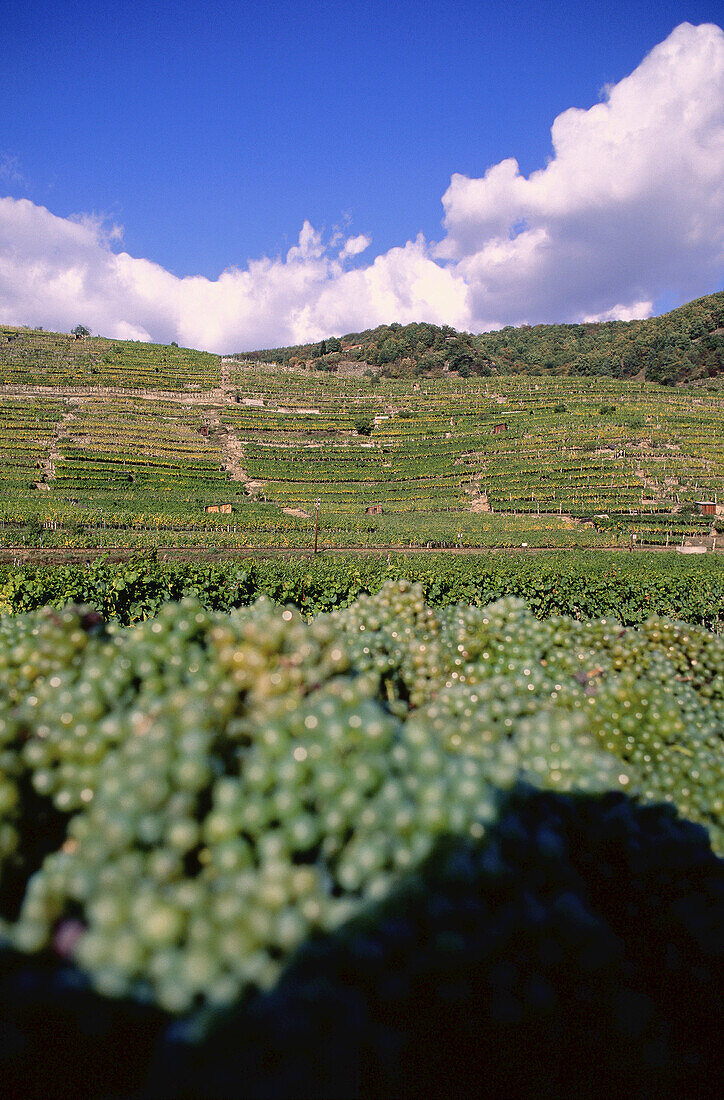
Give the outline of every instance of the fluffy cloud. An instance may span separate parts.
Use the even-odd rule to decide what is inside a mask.
[[[92,216],[64,219],[27,200],[0,199],[0,321],[66,330],[79,321],[111,337],[171,341],[221,351],[294,343],[393,321],[426,320],[476,330],[512,323],[646,316],[662,293],[686,299],[717,286],[724,270],[724,34],[718,27],[682,24],[623,81],[606,89],[604,101],[587,110],[572,108],[557,117],[552,128],[553,156],[547,166],[525,178],[512,158],[491,166],[479,180],[455,174],[443,198],[445,237],[435,245],[419,237],[358,267],[352,263],[372,243],[366,235],[325,239],[307,221],[286,256],[251,261],[245,269],[230,268],[213,281],[203,277],[178,278],[154,262],[120,251],[123,231]]]
[[[359,235],[346,240],[343,247],[340,251],[339,256],[341,260],[360,254],[370,246],[372,239],[364,235]]]
[[[524,178],[515,159],[505,159],[476,180],[455,174],[443,199],[446,236],[436,249],[437,258],[452,265],[470,286],[473,327],[541,320],[642,316],[651,311],[654,300],[666,291],[684,299],[712,289],[721,278],[724,265],[724,34],[717,26],[682,24],[646,57],[631,75],[606,90],[605,101],[587,110],[572,108],[557,117],[551,130],[554,155],[546,167]]]
[[[344,263],[367,246],[367,237],[350,238],[335,255],[306,221],[296,243],[283,258],[251,261],[245,270],[228,269],[216,281],[201,277],[178,278],[153,262],[112,251],[120,233],[115,225],[109,231],[98,219],[62,219],[27,200],[0,199],[0,316],[5,323],[37,325],[64,330],[80,322],[110,337],[167,341],[218,351],[294,343],[397,319],[404,323],[425,316],[435,322],[462,325],[468,321],[467,288],[461,276],[433,261],[422,238],[381,255],[365,268],[347,269]]]

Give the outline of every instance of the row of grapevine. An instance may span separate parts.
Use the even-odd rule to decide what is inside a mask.
[[[640,623],[656,613],[721,630],[724,626],[724,565],[715,557],[682,560],[676,555],[621,555],[592,550],[585,555],[563,551],[543,553],[531,558],[517,555],[443,558],[438,556],[335,556],[313,559],[252,559],[222,563],[162,562],[140,557],[129,563],[114,564],[102,559],[85,566],[26,567],[0,566],[0,611],[22,612],[47,605],[58,607],[74,602],[93,606],[105,617],[127,622],[148,618],[166,602],[193,595],[214,611],[246,605],[262,594],[281,604],[293,604],[309,615],[349,605],[362,594],[377,591],[391,578],[405,578],[421,585],[426,599],[435,606],[461,602],[479,606],[508,595],[523,599],[540,618],[560,614],[589,619],[613,616],[627,626]]]

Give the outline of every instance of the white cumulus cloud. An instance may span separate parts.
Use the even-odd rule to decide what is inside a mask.
[[[336,256],[324,243],[321,234],[305,221],[297,242],[283,258],[252,260],[244,270],[230,268],[213,281],[201,276],[179,278],[151,261],[111,249],[120,234],[117,226],[107,229],[97,218],[63,219],[25,199],[1,198],[0,203],[0,317],[5,323],[35,325],[66,330],[80,322],[109,337],[171,341],[218,352],[300,342],[393,320],[412,321],[424,316],[438,323],[464,324],[468,321],[467,288],[461,276],[435,262],[422,238],[389,251],[364,268],[346,269],[345,260],[366,248],[366,238],[351,238]]]
[[[523,177],[516,160],[509,158],[493,166],[478,180],[455,174],[443,198],[445,237],[435,252],[440,260],[450,262],[471,288],[472,326],[598,317],[629,317],[649,314],[656,298],[667,292],[685,299],[715,288],[724,271],[724,34],[718,26],[682,24],[647,56],[633,73],[605,91],[605,101],[586,110],[570,108],[555,119],[552,129],[553,156],[546,167]]]
[[[339,253],[340,260],[360,254],[370,246],[371,242],[371,238],[361,234],[347,239]]]
[[[216,279],[175,276],[156,263],[122,252],[122,229],[94,215],[62,218],[26,199],[0,198],[0,321],[67,330],[78,322],[114,338],[171,341],[219,352],[308,341],[389,322],[430,321],[478,331],[506,324],[648,316],[662,294],[683,300],[717,288],[724,272],[724,32],[716,26],[681,24],[625,79],[605,89],[603,101],[588,109],[570,108],[553,121],[550,163],[525,177],[512,157],[488,168],[479,179],[455,174],[443,197],[444,239],[432,244],[420,236],[363,264],[356,260],[371,244],[369,236],[334,233],[328,241],[307,221],[287,255],[250,261],[245,268],[229,268]]]

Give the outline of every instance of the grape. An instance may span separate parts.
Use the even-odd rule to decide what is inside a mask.
[[[229,1011],[203,1043],[162,1041],[149,1090],[176,1097],[224,1097],[238,1093],[240,1081],[246,1095],[291,1097],[296,1095],[425,1096],[455,1093],[536,1097],[548,1092],[567,1097],[596,1094],[602,1086],[609,1095],[715,1095],[719,1022],[722,1004],[720,925],[724,900],[724,869],[708,848],[703,829],[677,821],[671,808],[642,808],[620,793],[596,799],[518,790],[507,799],[484,842],[445,838],[415,874],[402,877],[395,892],[343,926],[336,935],[311,941],[296,956],[273,991]]]
[[[654,618],[638,629],[624,629],[612,621],[536,620],[522,601],[511,597],[485,607],[428,608],[419,585],[391,581],[375,595],[309,622],[265,599],[227,615],[206,613],[193,598],[163,606],[154,620],[105,630],[84,608],[0,618],[0,666],[10,687],[0,701],[0,871],[16,900],[1,912],[0,935],[22,951],[52,949],[59,926],[77,921],[71,953],[104,996],[154,997],[169,1012],[184,1013],[200,1003],[224,1004],[256,987],[273,987],[290,957],[308,937],[329,934],[392,894],[401,876],[415,871],[446,834],[483,844],[511,791],[527,788],[600,797],[622,792],[641,803],[667,803],[704,828],[716,852],[724,853],[722,739],[724,732],[724,642],[705,630]]]

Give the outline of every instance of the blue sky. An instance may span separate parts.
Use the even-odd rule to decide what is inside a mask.
[[[681,24],[724,24],[722,2],[529,3],[416,0],[323,3],[216,0],[157,3],[3,3],[3,7],[3,63],[0,78],[0,196],[23,200],[63,221],[77,219],[108,249],[157,266],[165,276],[182,278],[167,285],[175,304],[154,322],[143,303],[119,303],[114,315],[87,301],[91,324],[164,339],[183,334],[183,277],[202,276],[215,287],[222,272],[265,258],[285,260],[307,222],[317,234],[295,260],[316,263],[338,227],[345,238],[364,237],[345,259],[345,272],[367,268],[379,256],[404,265],[395,252],[423,234],[426,259],[473,287],[464,307],[457,288],[439,286],[433,269],[429,320],[449,309],[451,322],[479,325],[604,314],[617,308],[648,312],[721,286],[717,256],[700,263],[701,279],[639,278],[621,256],[621,287],[591,288],[590,303],[569,292],[531,306],[530,316],[496,294],[502,271],[492,280],[480,271],[493,253],[461,226],[454,194],[444,211],[441,200],[455,174],[479,181],[490,168],[515,157],[523,179],[555,157],[550,126],[568,108],[588,110],[632,72]],[[246,342],[318,331],[325,317],[305,314],[305,291],[314,300],[319,280],[334,281],[340,274],[328,265],[312,285],[297,276],[297,298],[239,285],[237,291],[276,308],[280,322],[238,329],[227,321],[234,305],[211,293],[218,317],[198,342]],[[60,324],[70,307],[50,295],[43,314],[41,287],[20,298],[0,282],[0,319],[33,323]],[[15,258],[26,249],[28,269],[35,263],[45,230],[49,257],[62,247],[25,205],[5,231]],[[382,304],[378,286],[370,295],[369,324],[397,305],[401,321],[426,295],[406,286]],[[536,227],[525,202],[504,233],[484,219],[487,241]],[[692,98],[709,96],[703,83],[702,43],[690,45]],[[365,321],[364,310],[329,307],[329,330]],[[113,297],[113,287],[99,276],[94,297]],[[719,115],[701,121],[708,136],[718,133]],[[396,267],[385,272],[387,283],[406,278]]]

